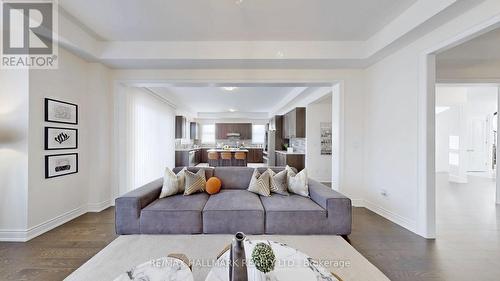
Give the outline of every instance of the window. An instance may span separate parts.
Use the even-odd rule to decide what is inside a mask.
[[[210,144],[215,143],[215,125],[213,124],[204,124],[203,126],[202,124],[201,131],[202,135],[201,136],[201,142],[206,144]]]
[[[265,125],[253,125],[252,128],[252,143],[257,144],[264,144],[265,140]]]

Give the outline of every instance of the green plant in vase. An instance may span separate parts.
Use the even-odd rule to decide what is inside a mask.
[[[272,249],[270,245],[263,243],[258,243],[253,250],[252,255],[252,261],[257,269],[265,274],[266,274],[266,280],[273,280],[269,273],[274,270],[276,258]]]

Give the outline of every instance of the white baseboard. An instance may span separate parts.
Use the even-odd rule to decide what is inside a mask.
[[[87,211],[90,212],[100,212],[106,209],[111,206],[112,206],[112,202],[111,199],[96,203],[89,203],[88,206]]]
[[[0,241],[5,242],[23,242],[27,241],[26,238],[26,230],[16,229],[2,229],[4,230],[0,230]]]
[[[355,207],[363,207],[389,220],[407,229],[412,232],[416,233],[416,222],[407,218],[406,218],[386,209],[376,205],[366,200],[362,199],[352,199],[352,205]]]
[[[99,203],[93,203],[81,206],[75,209],[71,210],[56,217],[48,220],[35,226],[25,230],[20,229],[16,229],[12,230],[6,229],[4,230],[0,229],[0,241],[13,242],[25,242],[30,240],[65,223],[70,221],[88,212],[99,212],[111,206],[111,200],[107,200]]]

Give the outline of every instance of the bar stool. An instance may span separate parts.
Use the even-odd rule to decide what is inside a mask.
[[[234,157],[235,161],[235,165],[238,166],[246,166],[246,158],[247,160],[246,153],[244,152],[236,152]]]
[[[221,152],[221,166],[231,166],[232,164],[232,153],[230,152]]]
[[[210,167],[220,166],[219,165],[219,157],[217,152],[208,152],[208,163]]]

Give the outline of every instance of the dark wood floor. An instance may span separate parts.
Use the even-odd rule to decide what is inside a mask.
[[[114,208],[109,208],[99,213],[88,213],[27,242],[26,243],[0,242],[0,280],[20,280],[55,281],[63,279],[97,253],[116,238],[114,227]]]
[[[475,180],[471,183],[475,188],[460,187],[461,199],[451,196],[457,193],[457,187],[447,183],[446,178],[438,177],[442,187],[437,195],[447,198],[438,208],[439,235],[437,240],[426,240],[364,208],[353,208],[353,232],[349,237],[353,246],[392,280],[410,281],[465,280],[500,280],[500,228],[500,209],[490,204],[481,204],[485,198],[464,209],[463,205],[466,199],[471,200],[481,187],[487,191],[480,193],[482,197],[489,198],[492,192],[491,181]],[[100,213],[88,213],[26,243],[0,243],[0,280],[27,280],[48,281],[61,280],[77,268],[116,238],[114,231],[114,208],[110,208]],[[472,207],[474,216],[465,217],[463,213],[470,213]],[[472,229],[468,224],[474,224]]]
[[[110,208],[100,213],[89,213],[25,243],[0,243],[0,280],[29,280],[46,281],[62,280],[73,271],[115,239],[114,228],[114,208]],[[429,279],[433,258],[436,252],[434,242],[425,240],[373,213],[363,208],[354,208],[353,232],[350,237],[352,245],[393,280],[444,280],[442,279]]]

